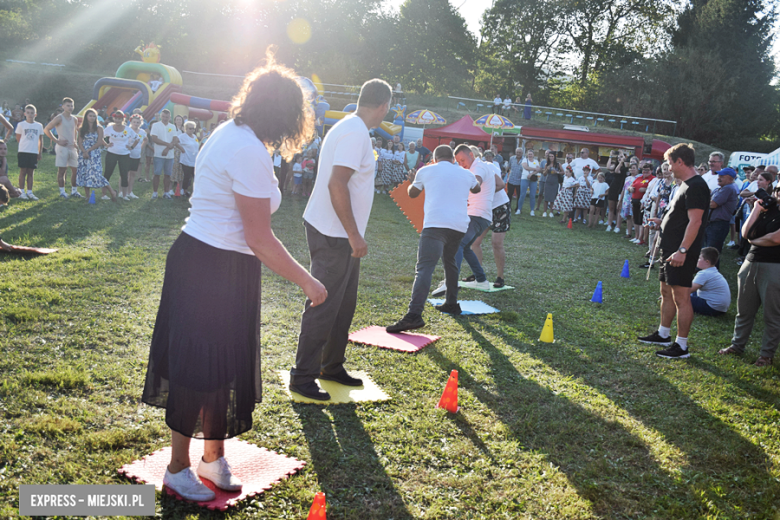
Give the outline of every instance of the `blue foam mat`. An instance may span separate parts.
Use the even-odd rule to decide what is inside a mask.
[[[458,301],[461,307],[462,315],[471,315],[486,314],[499,313],[500,310],[492,307],[484,302],[467,300],[469,301]],[[428,299],[429,303],[435,306],[445,304],[445,299]]]

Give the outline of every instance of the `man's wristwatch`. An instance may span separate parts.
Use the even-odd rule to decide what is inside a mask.
[[[688,249],[684,247],[681,247],[677,250],[682,254],[687,254],[688,250]]]

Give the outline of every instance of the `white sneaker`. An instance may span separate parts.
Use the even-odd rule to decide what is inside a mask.
[[[733,241],[729,241],[726,245],[728,247],[732,247],[736,245],[736,243],[732,240]]]
[[[520,215],[520,210],[517,210],[515,213],[515,215]]]
[[[101,198],[101,200],[111,200],[111,197],[107,195],[103,195]]]
[[[488,291],[491,289],[491,285],[489,281],[486,280],[482,282],[474,282],[472,287],[475,289],[483,290]]]
[[[157,192],[153,192],[152,197],[151,195],[151,199],[156,199],[158,198],[158,194]]]
[[[73,191],[72,190],[71,197],[80,198],[85,198],[84,196],[77,191]]]
[[[190,467],[188,467],[173,475],[167,468],[163,480],[163,485],[174,491],[182,497],[186,499],[201,502],[213,500],[215,497],[215,493],[203,484]]]
[[[163,199],[170,200],[173,198],[171,194],[170,193],[166,193],[163,195]]]
[[[211,463],[207,463],[201,459],[197,469],[198,476],[209,480],[219,488],[228,491],[237,491],[242,488],[242,484],[240,480],[232,474],[230,466],[224,457],[221,457]]]
[[[635,244],[637,244],[642,240],[640,240],[636,238],[634,239],[632,239],[631,242]]]
[[[123,196],[125,197],[121,197],[124,201],[128,201],[128,202],[132,200],[129,196]]]
[[[437,296],[442,295],[446,293],[446,282],[442,281],[438,287],[432,291],[431,295],[433,296]]]
[[[543,219],[545,217],[547,217],[547,212],[544,212],[542,215]]]
[[[606,231],[607,232],[613,231],[612,230],[612,226],[607,226]]]
[[[530,216],[535,216],[534,210],[531,210],[530,212]]]
[[[603,220],[600,220],[599,223],[599,225],[603,225],[604,224]]]
[[[28,192],[27,196],[29,200],[38,201],[39,199],[39,198],[35,196],[32,192]]]
[[[21,196],[20,194],[19,199],[24,200],[30,200],[27,195],[26,191],[22,190],[21,192]]]
[[[554,215],[552,211],[549,213],[549,217],[551,218],[554,218]]]
[[[615,233],[620,233],[621,231],[619,227],[615,227],[614,232]]]
[[[66,193],[62,192],[59,195],[60,198],[64,199],[68,199],[69,197]]]
[[[130,199],[138,199],[139,197],[135,195],[135,194],[131,192],[128,196]]]

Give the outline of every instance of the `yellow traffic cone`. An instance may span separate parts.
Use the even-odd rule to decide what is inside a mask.
[[[548,343],[554,343],[553,322],[552,314],[548,313],[541,335],[539,339],[540,341]]]

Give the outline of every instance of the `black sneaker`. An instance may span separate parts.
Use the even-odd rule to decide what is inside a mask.
[[[386,327],[386,331],[390,333],[395,333],[424,327],[425,323],[420,314],[410,314],[408,313],[400,320],[394,324]]]
[[[641,343],[655,344],[663,346],[668,346],[672,345],[672,341],[670,336],[665,338],[661,336],[656,330],[655,332],[647,336],[637,338]]]
[[[435,306],[435,309],[441,312],[454,315],[459,315],[462,313],[460,305],[458,303],[454,304],[448,304],[444,304]]]
[[[684,350],[675,342],[668,348],[664,350],[658,351],[655,354],[659,357],[670,359],[685,359],[691,357],[687,349]]]
[[[475,275],[474,276],[473,274],[461,280],[464,282],[471,282],[476,281]]]
[[[314,381],[310,381],[310,382],[298,385],[294,384],[290,384],[289,389],[293,392],[297,393],[305,397],[316,400],[325,401],[330,400],[331,397],[329,393],[321,389]]]
[[[505,282],[503,278],[499,277],[497,277],[495,282],[493,285],[494,288],[501,288],[505,286]]]
[[[364,386],[361,379],[350,376],[345,369],[342,369],[340,373],[332,375],[326,374],[321,374],[319,377],[320,380],[334,381],[345,386],[356,387]]]

